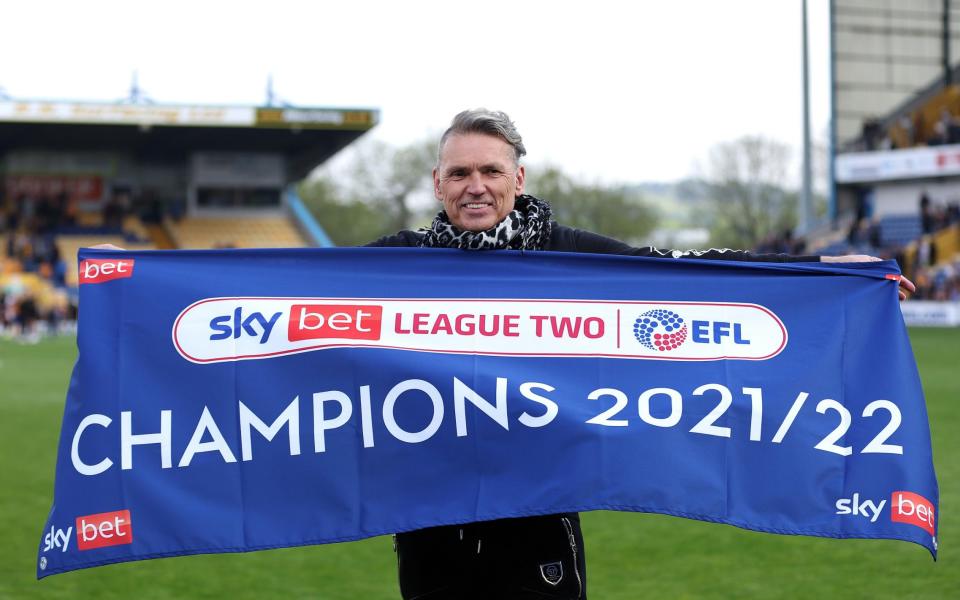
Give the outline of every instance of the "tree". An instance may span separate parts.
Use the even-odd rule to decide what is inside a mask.
[[[588,230],[638,245],[645,245],[645,238],[657,224],[657,212],[639,197],[628,193],[622,187],[612,187],[575,181],[554,166],[527,169],[527,181],[525,187],[527,191],[550,202],[557,221],[565,225]]]
[[[792,229],[796,224],[797,192],[787,190],[787,169],[791,152],[785,144],[759,136],[747,136],[734,141],[717,145],[710,151],[708,172],[704,182],[709,200],[711,244],[724,247],[751,248],[764,239]]]
[[[312,177],[301,184],[299,190],[300,197],[320,223],[336,246],[355,246],[365,244],[382,236],[396,231],[393,227],[393,222],[388,212],[376,204],[355,200],[345,200],[330,176],[325,174]]]
[[[400,230],[413,228],[420,216],[416,206],[419,199],[432,198],[432,169],[435,163],[437,139],[428,138],[400,148],[375,140],[365,140],[352,147],[349,154],[333,165],[327,165],[301,184],[300,195],[336,245],[359,245]]]
[[[404,147],[397,148],[379,141],[371,141],[358,146],[356,155],[347,171],[346,179],[341,182],[347,197],[382,207],[388,211],[394,231],[411,228],[416,212],[413,207],[416,198],[432,194],[432,170],[435,165],[438,139],[431,137]]]

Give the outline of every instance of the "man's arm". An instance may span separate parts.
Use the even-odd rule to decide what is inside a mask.
[[[691,250],[684,251],[664,249],[659,249],[652,247],[634,247],[614,239],[583,230],[559,227],[555,234],[562,245],[571,245],[579,252],[628,255],[661,258],[699,258],[704,259],[761,262],[814,262],[833,263],[872,262],[882,260],[876,257],[864,255],[830,256],[774,254],[761,254],[740,250],[725,249]],[[915,285],[908,279],[901,275],[898,293],[901,301],[907,298],[906,292],[915,292]]]
[[[726,249],[690,250],[685,251],[666,249],[659,249],[651,246],[635,247],[615,239],[587,231],[555,225],[554,242],[555,249],[565,249],[572,248],[577,252],[612,254],[662,258],[699,258],[703,259],[762,262],[820,262],[820,256],[798,256],[783,254],[759,254],[741,250]]]

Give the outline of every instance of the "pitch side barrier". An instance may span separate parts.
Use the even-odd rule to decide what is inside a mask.
[[[80,252],[79,356],[70,385],[61,433],[53,505],[38,546],[37,577],[109,563],[188,554],[245,551],[352,540],[433,526],[518,516],[599,509],[662,513],[774,533],[847,538],[887,538],[915,542],[936,555],[938,499],[924,399],[897,299],[898,272],[894,262],[842,265],[659,259],[559,253],[350,248],[346,249]]]
[[[911,327],[960,327],[960,301],[944,301],[912,300],[901,305],[901,310],[905,323]]]

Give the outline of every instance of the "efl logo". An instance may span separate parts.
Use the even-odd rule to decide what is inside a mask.
[[[660,308],[641,313],[633,322],[633,337],[644,347],[665,359],[680,358],[698,358],[714,355],[730,358],[763,359],[779,353],[786,341],[786,330],[775,315],[758,306],[741,305],[677,304],[678,311]]]
[[[79,268],[79,284],[90,284],[101,283],[116,279],[133,277],[134,259],[88,259],[81,262]]]
[[[129,510],[123,510],[84,516],[76,518],[77,540],[78,550],[82,551],[117,545],[131,544],[133,540],[131,519]]]
[[[683,318],[676,313],[668,310],[656,309],[641,314],[634,323],[634,334],[637,340],[648,349],[662,352],[676,349],[686,341],[688,330]]]
[[[892,493],[891,504],[891,521],[909,524],[922,528],[931,535],[935,535],[935,510],[931,502],[922,496],[911,492],[903,491],[896,491]]]
[[[382,314],[383,308],[377,305],[305,305],[295,304],[291,308],[288,330],[288,340],[295,341],[314,339],[336,339],[379,340],[381,335]]]

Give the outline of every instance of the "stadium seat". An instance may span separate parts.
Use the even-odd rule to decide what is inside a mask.
[[[179,222],[167,221],[167,227],[178,248],[187,249],[205,249],[221,247],[252,248],[304,247],[308,245],[299,231],[287,216],[279,216],[265,217],[197,217],[184,219]]]
[[[881,240],[884,247],[901,247],[906,245],[920,237],[922,233],[921,221],[919,215],[913,214],[904,214],[902,215],[888,215],[882,218],[879,223]]]

